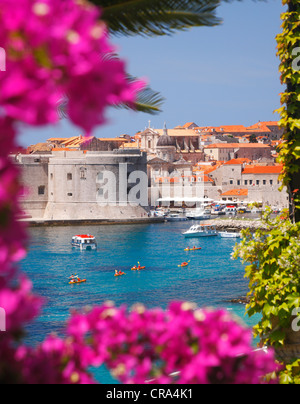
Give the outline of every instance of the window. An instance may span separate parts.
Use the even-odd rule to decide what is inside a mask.
[[[263,185],[266,185],[266,180],[263,180]]]
[[[72,180],[72,173],[68,173],[67,176],[67,180],[70,181]]]
[[[260,181],[258,180],[256,180],[256,185],[259,185],[260,183]]]
[[[244,185],[248,185],[248,180],[245,180],[244,183]]]
[[[81,180],[85,180],[86,178],[86,173],[87,169],[83,167],[81,168],[80,169],[80,178]]]
[[[45,193],[45,186],[39,186],[38,189],[38,195],[44,195]]]
[[[230,180],[230,185],[233,185],[233,180]]]
[[[239,180],[237,180],[237,185],[241,185],[241,181]]]
[[[273,185],[273,180],[270,180],[270,185]]]
[[[74,195],[72,193],[68,193],[67,196],[72,197]]]

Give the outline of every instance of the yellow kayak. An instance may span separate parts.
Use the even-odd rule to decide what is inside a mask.
[[[74,280],[69,282],[70,285],[75,284],[85,283],[87,280],[85,279],[83,280],[75,280],[77,281]]]

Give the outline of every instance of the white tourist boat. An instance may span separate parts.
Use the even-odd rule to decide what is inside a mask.
[[[195,225],[191,227],[188,231],[183,233],[183,234],[186,238],[205,237],[209,237],[218,236],[218,233],[215,226],[210,224],[202,224],[200,225]]]
[[[191,220],[210,220],[211,216],[209,212],[209,211],[202,209],[197,209],[194,211],[188,212],[186,215],[187,218]]]
[[[72,238],[72,246],[81,250],[88,250],[86,251],[92,250],[96,250],[97,248],[97,243],[95,237],[91,235],[77,235]]]

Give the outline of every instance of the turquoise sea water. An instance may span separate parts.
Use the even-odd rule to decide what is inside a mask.
[[[241,317],[245,324],[251,327],[256,321],[243,316],[246,308],[242,305],[235,305],[225,302],[229,299],[246,295],[248,288],[247,282],[244,278],[244,268],[240,261],[231,261],[230,256],[236,240],[216,237],[186,240],[181,233],[190,227],[191,223],[180,222],[148,225],[36,228],[30,229],[31,242],[28,255],[22,263],[22,270],[27,273],[34,285],[34,292],[46,299],[41,317],[28,327],[27,341],[32,344],[41,342],[50,332],[63,333],[63,328],[71,310],[93,305],[99,305],[108,300],[114,301],[118,305],[125,304],[129,307],[138,302],[150,307],[166,307],[171,301],[178,300],[195,302],[200,307],[209,306],[226,308]],[[97,238],[98,250],[82,252],[71,248],[72,235],[92,233]],[[75,273],[87,280],[87,284],[68,285],[68,277]],[[96,374],[102,382],[112,382],[103,368]],[[142,271],[131,271],[131,267],[139,262],[147,269]],[[184,247],[203,247],[200,251],[184,252]],[[124,271],[126,276],[114,278],[115,269]],[[180,269],[178,265],[187,260],[191,260],[189,267]]]

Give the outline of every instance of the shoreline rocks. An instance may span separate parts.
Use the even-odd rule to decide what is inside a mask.
[[[250,301],[249,297],[238,297],[240,298],[236,298],[228,300],[225,302],[237,304],[242,304],[246,305],[250,303]]]
[[[257,220],[237,219],[215,219],[212,221],[207,221],[208,224],[208,222],[215,225],[218,231],[219,230],[225,230],[229,228],[233,228],[238,230],[249,229],[252,231],[256,231],[258,229],[267,229],[266,225],[261,222],[261,220]]]

